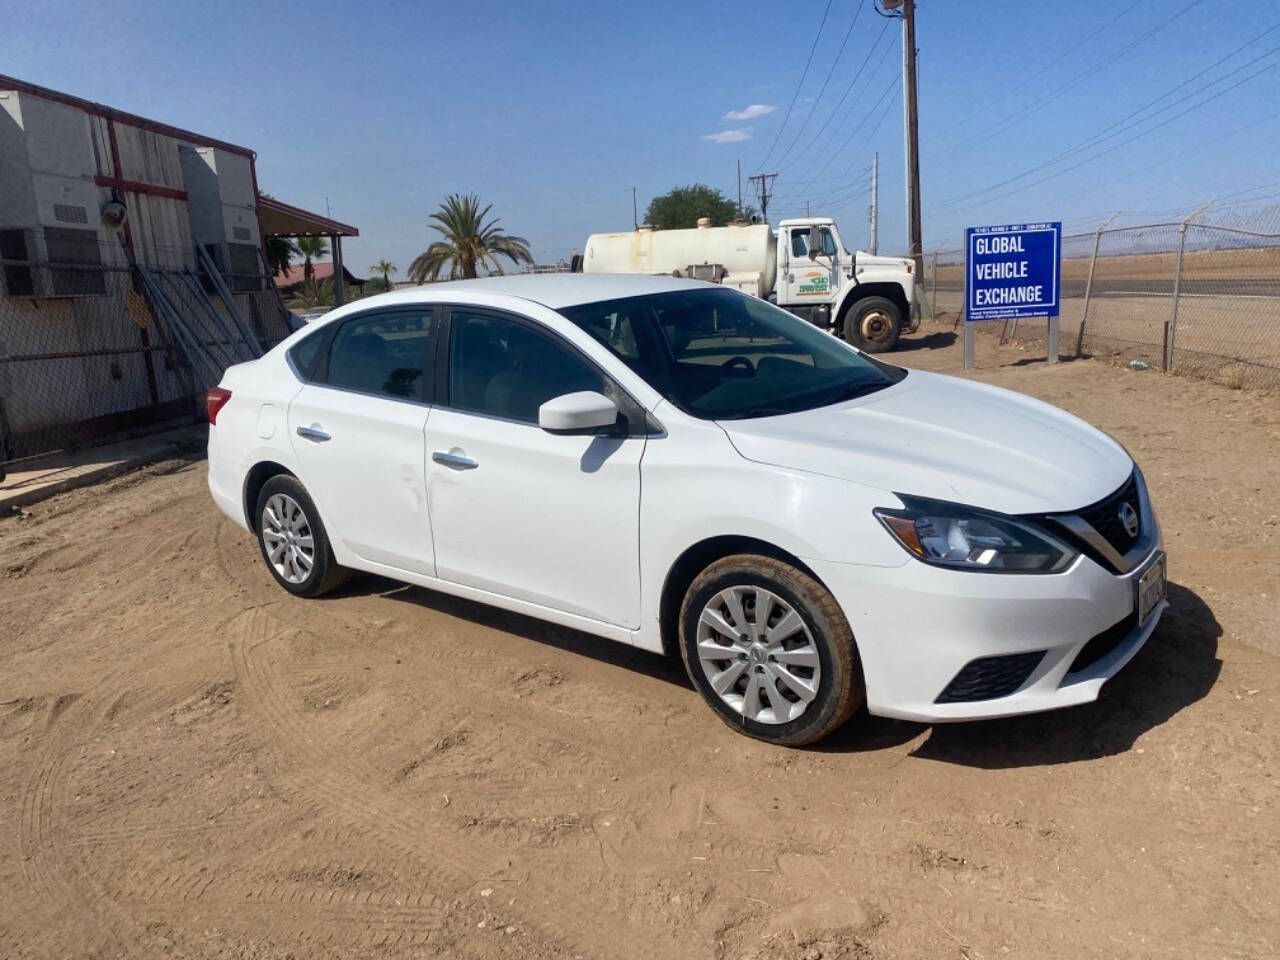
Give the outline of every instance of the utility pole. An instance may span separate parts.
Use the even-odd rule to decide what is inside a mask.
[[[741,173],[741,163],[740,158],[737,161],[737,177],[738,199],[738,215],[742,216],[743,211]]]
[[[923,277],[923,251],[921,217],[921,201],[919,177],[919,156],[916,47],[915,42],[915,0],[903,0],[903,73],[905,124],[906,181],[909,255],[915,262],[916,277]]]
[[[748,180],[756,185],[756,189],[761,208],[761,218],[764,223],[768,224],[767,208],[772,184],[778,175],[777,173],[751,175]]]
[[[632,189],[633,209],[633,229],[638,231],[638,218],[636,196],[636,188],[634,185]]]
[[[918,112],[917,101],[917,63],[915,37],[915,0],[878,0],[877,12],[884,16],[902,20],[903,83],[905,158],[905,175],[909,256],[915,261],[916,277],[922,276],[923,268],[923,252],[919,174]]]
[[[870,232],[870,252],[873,256],[878,254],[878,151],[873,153],[873,160],[871,186]]]

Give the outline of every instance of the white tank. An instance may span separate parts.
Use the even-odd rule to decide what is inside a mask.
[[[767,224],[740,224],[714,228],[704,218],[695,229],[657,230],[644,226],[633,232],[592,234],[587,240],[583,256],[583,271],[587,273],[639,273],[655,275],[671,275],[716,281],[761,298],[767,298],[775,285],[777,262],[776,239]]]

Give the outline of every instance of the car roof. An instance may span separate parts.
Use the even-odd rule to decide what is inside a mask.
[[[503,295],[535,302],[552,309],[635,296],[682,290],[715,288],[725,289],[719,285],[664,276],[625,274],[550,273],[546,274],[520,274],[441,282],[406,288],[354,302],[366,307],[384,304],[458,300],[465,302],[470,294]]]

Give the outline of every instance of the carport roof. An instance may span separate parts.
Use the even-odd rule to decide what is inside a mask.
[[[282,202],[266,195],[258,194],[258,217],[263,235],[292,237],[305,236],[333,236],[352,237],[360,235],[357,228]]]

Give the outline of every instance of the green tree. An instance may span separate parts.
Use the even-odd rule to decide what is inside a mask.
[[[273,276],[281,276],[288,272],[293,257],[302,255],[301,251],[292,238],[279,236],[268,236],[264,242],[265,258]]]
[[[723,226],[743,215],[734,201],[719,191],[703,184],[694,184],[689,186],[678,187],[651,200],[645,213],[645,222],[657,229],[678,229],[696,227],[698,218],[709,217],[713,226]]]
[[[446,271],[450,279],[477,277],[477,267],[484,265],[492,272],[503,273],[498,257],[506,257],[512,264],[533,263],[527,243],[523,238],[506,234],[497,217],[485,222],[492,205],[480,209],[478,196],[472,194],[465,196],[456,194],[448,196],[437,212],[430,215],[431,225],[444,239],[433,243],[414,259],[409,269],[409,278],[419,283],[437,279]]]
[[[385,259],[381,259],[370,267],[371,272],[383,274],[384,285],[387,290],[391,290],[391,283],[389,279],[390,274],[396,273],[398,268],[392,263]]]
[[[314,278],[313,258],[320,258],[328,255],[329,251],[326,240],[319,236],[305,236],[297,238],[296,245],[300,253],[304,258],[304,281],[308,281]]]

